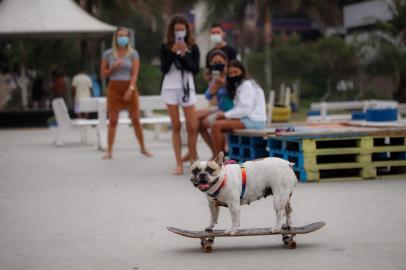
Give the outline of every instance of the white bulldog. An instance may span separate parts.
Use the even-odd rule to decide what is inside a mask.
[[[290,199],[292,195],[293,188],[298,182],[295,174],[292,168],[293,163],[280,158],[272,157],[245,162],[241,167],[239,164],[223,164],[224,154],[220,152],[215,161],[197,161],[192,164],[191,171],[191,181],[200,191],[205,192],[208,200],[211,216],[211,221],[209,226],[204,230],[211,231],[217,223],[219,212],[219,206],[225,206],[229,208],[232,221],[231,228],[225,233],[234,235],[240,226],[240,206],[273,195],[273,205],[276,212],[276,223],[272,232],[279,232],[284,224],[288,228],[292,226],[291,214],[292,210],[290,203]],[[286,216],[286,223],[283,224],[283,220]]]

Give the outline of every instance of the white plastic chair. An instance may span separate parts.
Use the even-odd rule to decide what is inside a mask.
[[[56,146],[63,146],[65,138],[68,132],[73,131],[79,131],[80,139],[81,144],[88,144],[87,131],[88,127],[97,125],[99,121],[97,120],[87,120],[83,119],[71,120],[65,103],[62,98],[57,98],[52,101],[52,106],[55,117],[56,118],[57,126],[56,136],[55,137],[54,142]]]

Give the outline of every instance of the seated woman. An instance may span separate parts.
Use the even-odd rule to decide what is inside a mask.
[[[232,60],[228,66],[226,85],[227,92],[233,99],[234,104],[233,108],[226,112],[218,112],[214,123],[211,127],[211,136],[213,145],[214,155],[215,156],[221,151],[225,151],[225,138],[224,133],[236,129],[261,129],[265,128],[266,120],[266,103],[264,93],[261,87],[253,80],[247,78],[245,69],[241,62],[237,60]]]
[[[209,62],[209,86],[205,93],[206,99],[210,101],[211,108],[196,110],[198,130],[204,140],[211,150],[214,156],[214,151],[211,137],[208,130],[215,121],[218,112],[224,112],[230,110],[233,106],[233,100],[228,94],[225,86],[227,71],[227,66],[228,60],[227,56],[223,51],[218,49],[219,50],[214,50],[210,53],[208,58]],[[184,162],[188,161],[190,157],[187,153],[183,158]]]

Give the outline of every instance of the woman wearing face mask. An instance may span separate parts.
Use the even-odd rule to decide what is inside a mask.
[[[227,65],[228,61],[227,55],[223,51],[218,49],[211,52],[209,56],[209,65],[210,75],[208,88],[205,93],[205,98],[215,105],[206,109],[201,109],[196,112],[197,123],[198,123],[197,129],[200,134],[212,152],[212,156],[214,156],[214,152],[212,140],[208,130],[215,121],[219,111],[224,112],[230,110],[233,106],[233,101],[227,93],[226,86]],[[189,154],[187,154],[183,157],[183,161],[189,160]]]
[[[224,133],[236,129],[241,129],[245,128],[250,129],[262,129],[265,127],[266,119],[266,104],[263,90],[252,80],[247,79],[245,68],[239,60],[231,60],[228,66],[226,84],[227,92],[233,100],[234,104],[233,108],[226,112],[221,112],[217,113],[217,119],[211,128],[211,133],[215,157],[220,151],[225,151],[225,138]]]
[[[181,126],[179,112],[179,106],[183,107],[186,122],[188,137],[188,146],[191,160],[196,159],[196,118],[195,113],[196,93],[194,77],[199,71],[199,62],[200,54],[198,46],[195,44],[187,21],[185,17],[180,15],[175,15],[171,20],[167,29],[165,42],[161,47],[160,53],[161,69],[163,76],[161,86],[161,97],[167,105],[168,112],[171,119],[172,129],[172,138],[176,161],[176,167],[173,174],[178,175],[183,174],[183,167],[181,155],[181,139],[180,132]]]
[[[140,64],[138,52],[129,45],[129,31],[123,27],[119,27],[113,35],[112,48],[105,51],[102,56],[100,72],[101,77],[109,79],[107,94],[107,105],[109,122],[108,131],[108,147],[107,151],[103,157],[105,159],[111,159],[119,113],[120,110],[125,109],[129,111],[135,134],[140,146],[141,153],[149,157],[153,155],[145,149],[142,127],[140,123],[139,104],[139,95],[136,83],[137,82]]]

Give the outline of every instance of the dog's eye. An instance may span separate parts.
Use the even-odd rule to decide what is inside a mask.
[[[206,170],[209,174],[211,174],[216,170],[210,167],[207,167]]]
[[[194,174],[198,174],[200,172],[200,168],[197,167],[193,169],[192,172]]]

